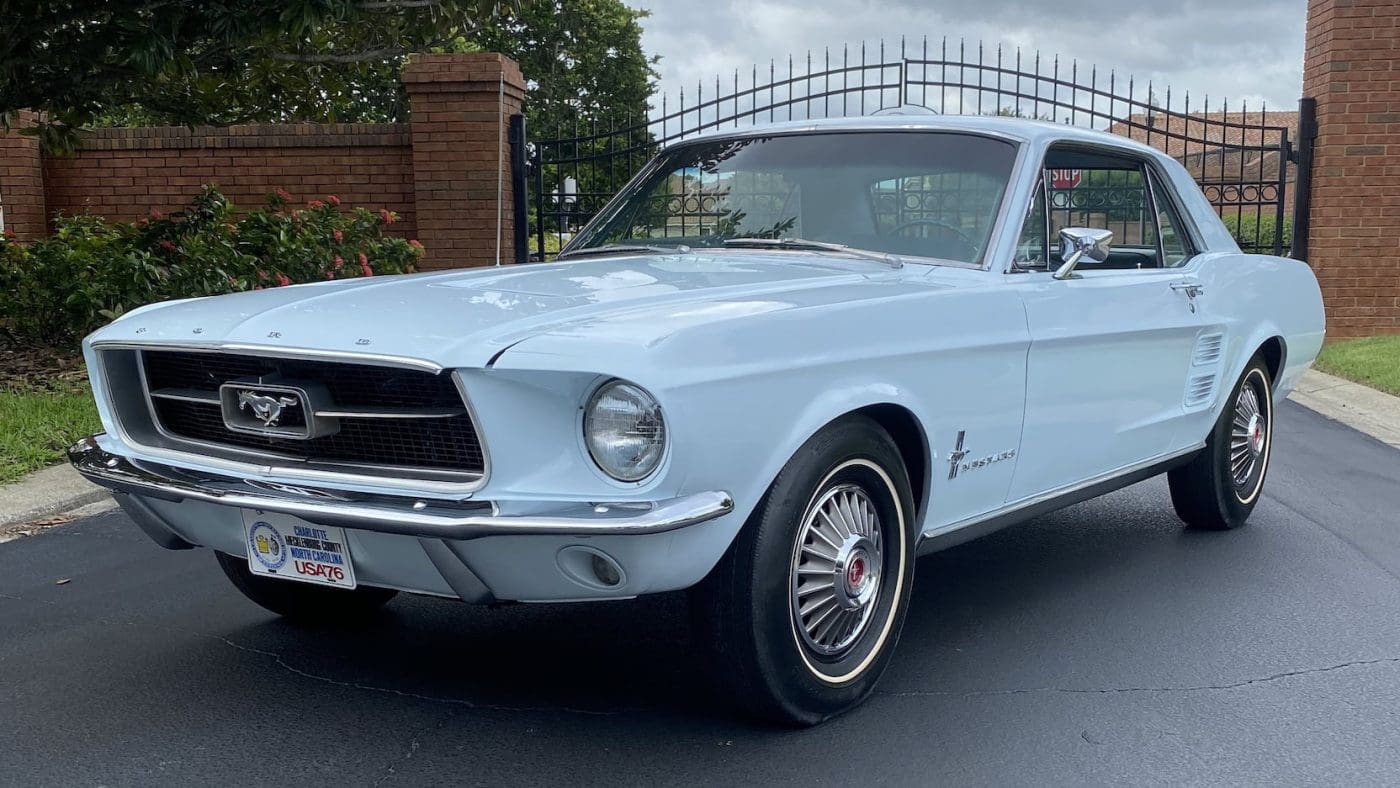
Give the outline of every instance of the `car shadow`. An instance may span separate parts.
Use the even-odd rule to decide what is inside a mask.
[[[733,713],[707,677],[706,651],[692,639],[686,595],[675,593],[614,602],[483,607],[432,598],[400,596],[374,617],[353,626],[304,627],[273,618],[228,632],[221,637],[259,655],[273,655],[299,677],[473,708],[538,710],[602,715],[640,712],[722,719],[732,727]],[[925,666],[950,666],[953,677],[976,668],[966,646],[988,640],[1014,642],[1026,626],[1054,626],[1028,619],[1036,612],[1026,601],[1061,598],[1070,605],[1083,593],[1107,594],[1170,570],[1159,566],[1163,550],[1178,551],[1215,536],[1184,532],[1159,481],[1138,486],[921,559],[904,633],[884,685],[923,675]]]

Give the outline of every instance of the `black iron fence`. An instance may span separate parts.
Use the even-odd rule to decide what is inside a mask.
[[[932,47],[926,38],[915,47],[902,40],[896,49],[881,43],[775,63],[680,92],[675,100],[663,95],[652,117],[583,122],[566,129],[536,129],[518,157],[529,165],[517,169],[516,195],[530,191],[526,205],[517,204],[517,227],[529,227],[528,238],[517,236],[518,259],[549,257],[611,198],[661,146],[705,132],[778,121],[865,115],[903,105],[917,105],[942,114],[1008,115],[1095,128],[1128,137],[1165,151],[1188,169],[1245,251],[1304,256],[1302,244],[1294,240],[1294,208],[1307,206],[1305,165],[1309,164],[1313,129],[1307,101],[1301,107],[1304,116],[1180,94],[1072,60],[943,41]]]

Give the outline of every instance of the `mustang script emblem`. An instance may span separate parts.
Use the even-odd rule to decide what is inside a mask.
[[[271,396],[263,395],[251,390],[241,390],[238,394],[239,410],[251,410],[254,417],[261,421],[264,426],[271,427],[276,426],[283,413],[284,409],[301,405],[298,398],[284,395],[280,396]]]
[[[960,465],[962,461],[970,452],[964,448],[966,430],[960,430],[957,436],[956,445],[949,457],[950,468],[948,478],[950,480],[955,479],[958,474]]]
[[[957,436],[956,445],[949,455],[949,470],[948,479],[952,480],[958,478],[960,471],[972,471],[1013,458],[1017,455],[1014,449],[1004,451],[969,461],[965,461],[971,452],[965,446],[965,439],[966,431],[960,430]]]

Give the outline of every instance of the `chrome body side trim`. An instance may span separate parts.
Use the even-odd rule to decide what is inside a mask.
[[[921,536],[918,551],[920,555],[946,549],[1056,510],[1089,500],[1147,479],[1181,465],[1206,446],[1203,440],[1194,446],[1111,471],[1078,483],[1013,502],[991,512],[958,521]]]
[[[450,372],[453,383],[473,424],[483,457],[480,474],[371,464],[337,463],[337,469],[312,466],[297,458],[271,451],[256,451],[226,444],[209,443],[168,433],[156,415],[140,350],[223,353],[256,353],[283,358],[314,360],[333,360],[382,366],[398,366],[439,373],[444,367],[413,359],[379,355],[291,350],[243,344],[199,345],[128,342],[94,342],[92,346],[104,388],[108,393],[117,437],[125,444],[153,457],[216,466],[237,475],[250,476],[276,475],[295,480],[400,488],[428,496],[465,498],[486,485],[492,473],[491,456],[482,422],[457,371]],[[106,350],[136,350],[135,369],[152,426],[160,436],[176,446],[182,445],[210,451],[191,451],[169,446],[158,446],[136,439],[122,422],[121,407],[114,394],[118,389],[109,376]],[[363,473],[347,472],[339,468],[363,469]]]
[[[547,513],[507,513],[497,504],[485,502],[431,502],[404,496],[352,496],[337,492],[253,484],[234,477],[199,477],[170,467],[136,462],[100,448],[95,435],[80,441],[68,451],[73,466],[89,480],[116,492],[171,501],[195,501],[239,508],[285,513],[317,524],[448,540],[462,540],[501,535],[617,535],[662,533],[715,519],[734,510],[733,498],[726,492],[709,491],[661,501],[608,504],[591,502],[561,504]]]

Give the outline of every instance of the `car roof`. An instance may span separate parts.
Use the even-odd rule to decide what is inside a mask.
[[[1022,143],[1078,142],[1109,145],[1156,156],[1162,155],[1158,150],[1123,136],[1081,127],[1044,121],[1003,116],[902,114],[797,120],[713,130],[672,144],[704,139],[759,136],[775,133],[800,133],[806,131],[931,131],[975,133],[1001,137]]]

